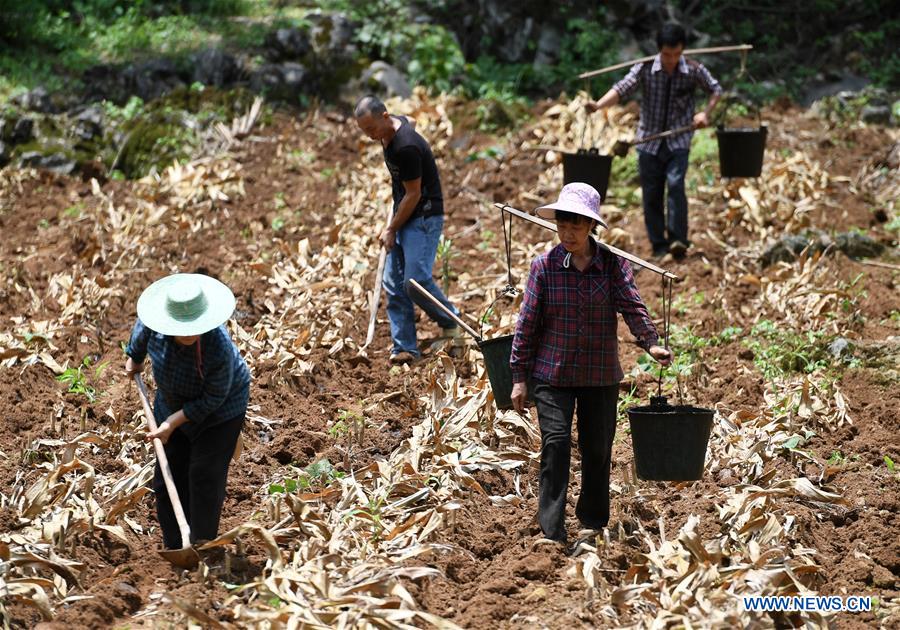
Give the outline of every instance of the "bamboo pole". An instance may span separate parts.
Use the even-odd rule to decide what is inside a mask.
[[[583,73],[577,76],[580,80],[590,78],[616,70],[655,59],[656,55],[652,55],[637,59],[616,64],[596,70]],[[684,50],[682,55],[689,55],[714,54],[724,52],[747,51],[752,50],[754,46],[747,44],[715,47]]]
[[[607,244],[598,241],[599,245],[605,248],[612,253],[663,276],[675,280],[679,279],[676,275],[636,256]],[[499,203],[494,203],[493,205],[503,211],[533,223],[552,231],[556,232],[557,228],[554,224],[541,218],[530,215],[522,211],[505,204]]]
[[[482,337],[459,317],[449,309],[423,287],[414,279],[409,279],[410,285],[414,288],[424,297],[430,301],[452,319],[469,334],[480,344],[482,341]]]
[[[382,244],[379,254],[379,258],[376,270],[375,283],[374,287],[369,297],[370,316],[365,343],[358,351],[358,355],[364,355],[367,349],[374,339],[378,310],[381,296],[383,281],[383,275],[386,259],[388,253],[386,248]],[[387,213],[385,226],[389,225],[393,215],[392,206],[389,205]]]

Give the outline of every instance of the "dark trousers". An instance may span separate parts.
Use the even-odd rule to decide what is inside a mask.
[[[191,530],[191,543],[201,540],[211,540],[217,537],[222,507],[224,502],[228,470],[244,421],[243,415],[205,429],[192,441],[179,429],[174,430],[164,448],[182,507]],[[154,484],[158,517],[162,531],[164,547],[171,549],[183,548],[181,535],[158,462],[155,469]]]
[[[534,382],[534,393],[542,439],[539,485],[539,505],[538,520],[546,538],[562,541],[566,540],[565,517],[566,500],[569,479],[571,430],[573,417],[577,403],[578,444],[582,460],[582,479],[581,492],[576,505],[576,515],[585,526],[600,529],[608,523],[610,510],[609,491],[612,446],[616,427],[616,410],[619,386],[559,388],[542,382]]]
[[[658,153],[654,155],[639,151],[638,163],[642,190],[644,217],[647,233],[655,254],[667,253],[669,244],[677,240],[688,245],[688,206],[685,188],[685,176],[688,164],[688,150],[682,149],[671,151],[663,141]],[[668,189],[668,218],[663,211],[666,185]]]

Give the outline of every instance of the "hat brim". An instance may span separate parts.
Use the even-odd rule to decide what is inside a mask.
[[[202,274],[174,274],[156,281],[143,291],[137,302],[137,314],[142,323],[147,327],[157,333],[172,336],[188,336],[199,335],[214,329],[223,324],[232,316],[236,305],[236,300],[230,289],[218,280]],[[166,310],[166,302],[168,291],[172,284],[188,277],[199,284],[207,300],[207,310],[196,318],[189,321],[181,321],[172,317]]]
[[[597,214],[585,209],[581,204],[573,203],[568,203],[565,201],[558,201],[553,203],[536,208],[535,212],[539,217],[550,220],[555,219],[555,212],[558,210],[580,215],[595,220],[604,228],[608,228],[608,224]]]

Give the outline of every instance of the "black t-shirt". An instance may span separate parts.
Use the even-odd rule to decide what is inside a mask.
[[[395,116],[402,122],[390,144],[383,148],[385,162],[392,179],[393,208],[395,213],[405,194],[403,182],[421,178],[421,197],[411,217],[439,215],[443,213],[443,204],[440,180],[435,160],[430,147],[425,139],[413,129],[405,116]]]

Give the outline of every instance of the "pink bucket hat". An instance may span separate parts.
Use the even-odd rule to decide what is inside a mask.
[[[564,185],[556,202],[536,208],[535,213],[540,217],[546,219],[554,219],[556,210],[564,211],[588,217],[596,221],[604,228],[608,228],[607,224],[600,215],[600,204],[602,200],[601,196],[597,190],[586,183],[575,182]]]

